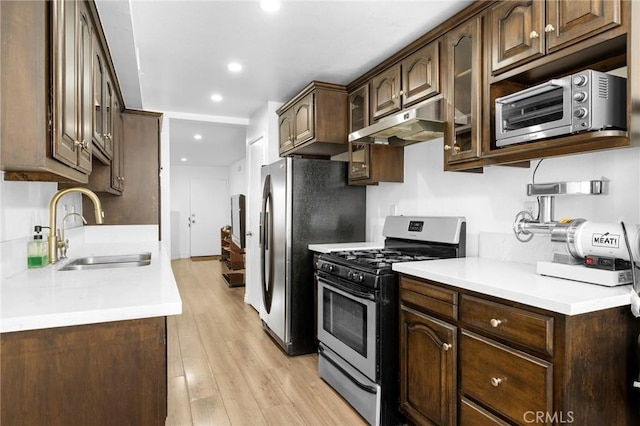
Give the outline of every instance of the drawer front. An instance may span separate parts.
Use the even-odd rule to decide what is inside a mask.
[[[553,369],[550,363],[469,332],[463,331],[459,351],[461,363],[461,389],[463,394],[490,407],[518,424],[527,424],[527,413],[534,412],[552,412],[553,382],[552,384]]]
[[[442,288],[425,282],[412,279],[403,276],[400,280],[400,298],[403,303],[416,307],[449,319],[456,320],[458,316],[458,293],[454,291]]]
[[[472,296],[462,295],[460,306],[460,317],[462,322],[496,336],[501,337],[543,353],[553,356],[553,331],[554,321],[553,317],[546,316],[520,309],[481,299]]]
[[[470,401],[462,397],[460,404],[459,426],[510,426],[509,424]]]

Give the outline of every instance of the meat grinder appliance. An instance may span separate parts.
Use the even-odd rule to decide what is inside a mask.
[[[522,242],[529,242],[535,234],[547,234],[551,236],[553,258],[551,262],[543,261],[537,262],[537,274],[608,286],[615,286],[633,283],[633,259],[640,259],[640,225],[627,226],[623,223],[594,223],[582,218],[554,220],[554,196],[567,195],[599,195],[607,192],[608,180],[601,180],[531,184],[527,185],[527,195],[538,197],[539,213],[536,219],[529,211],[522,211],[517,214],[513,223],[513,230],[517,239]]]

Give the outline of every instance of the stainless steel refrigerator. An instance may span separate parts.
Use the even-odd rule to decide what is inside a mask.
[[[365,187],[347,185],[347,162],[287,157],[272,164],[263,166],[261,174],[263,191],[262,208],[260,219],[261,276],[262,298],[260,316],[264,328],[289,356],[310,353],[316,351],[316,328],[313,254],[307,249],[310,243],[331,243],[365,241],[365,227],[366,191]]]

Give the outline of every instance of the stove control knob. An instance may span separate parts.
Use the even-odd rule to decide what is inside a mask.
[[[349,280],[353,280],[355,277],[355,273],[353,271],[349,271],[348,274],[348,276]]]
[[[363,274],[361,273],[362,274],[358,274],[357,278],[357,282],[361,282],[360,283],[364,281],[364,277],[365,278]]]

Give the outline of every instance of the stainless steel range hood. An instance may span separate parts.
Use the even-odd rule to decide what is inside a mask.
[[[395,145],[407,145],[442,137],[444,133],[443,110],[443,97],[440,95],[412,108],[382,119],[374,124],[349,134],[348,141],[355,143],[377,143]]]

